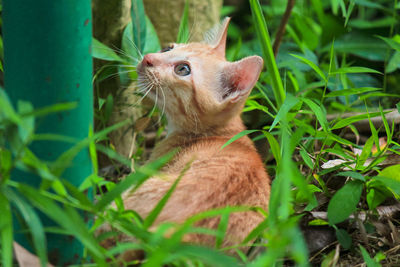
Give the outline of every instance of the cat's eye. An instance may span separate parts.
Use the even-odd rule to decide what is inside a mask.
[[[175,73],[180,76],[186,76],[190,74],[191,72],[190,66],[188,64],[184,63],[179,63],[181,64],[176,65],[174,69]]]
[[[174,47],[172,44],[164,48],[160,51],[162,53],[167,52],[173,49]]]

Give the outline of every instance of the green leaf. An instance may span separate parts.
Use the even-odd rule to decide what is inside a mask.
[[[21,123],[21,119],[20,118],[15,111],[4,89],[0,88],[0,108],[1,106],[0,113],[0,122],[2,118],[3,119],[6,119],[11,121],[17,124]]]
[[[177,37],[177,43],[187,43],[189,40],[189,20],[188,22],[189,14],[189,0],[186,0],[185,3],[184,10],[181,19]]]
[[[399,101],[396,105],[398,111],[400,114],[400,103]]]
[[[360,156],[359,157],[357,162],[357,166],[363,166],[363,165],[368,158],[371,154],[373,143],[374,145],[374,139],[372,135],[366,142],[364,146]]]
[[[383,90],[381,88],[365,87],[360,87],[362,88],[357,88],[345,89],[341,90],[333,91],[325,95],[325,97],[329,97],[346,96],[358,94],[361,94],[367,92]]]
[[[360,181],[350,181],[337,191],[330,201],[328,207],[328,219],[330,224],[336,224],[341,222],[347,219],[356,209],[362,193],[363,185]]]
[[[368,253],[365,248],[361,245],[359,245],[362,256],[364,260],[367,265],[367,267],[380,267],[381,265],[373,260]]]
[[[355,0],[350,0],[350,1],[347,12],[346,11],[345,18],[345,23],[344,26],[345,24],[345,28],[348,22],[353,9],[355,4]]]
[[[370,210],[373,210],[385,200],[389,197],[393,197],[393,193],[389,190],[385,184],[378,180],[380,178],[372,177],[367,183],[367,193],[366,198],[368,206]]]
[[[235,141],[241,138],[242,137],[255,132],[260,131],[258,130],[245,130],[237,134],[227,141],[221,148],[222,149],[224,148]]]
[[[396,23],[396,19],[392,17],[385,17],[381,19],[370,20],[362,19],[352,19],[350,23],[348,24],[352,27],[362,29],[370,29],[384,27],[390,27],[392,23]],[[379,37],[381,36],[376,36]]]
[[[0,149],[0,163],[1,161],[0,168],[0,176],[2,177],[0,180],[0,186],[8,181],[10,177],[10,173],[13,166],[13,162],[12,155],[11,151],[1,148]]]
[[[325,82],[327,82],[327,78],[323,72],[316,64],[309,60],[301,56],[293,54],[290,54],[290,55],[299,59],[306,64],[312,68]]]
[[[279,72],[275,59],[267,26],[263,13],[261,6],[258,0],[250,0],[250,4],[253,20],[253,25],[255,26],[258,38],[260,42],[261,48],[267,69],[270,76],[273,91],[275,98],[277,102],[277,106],[280,107],[285,99],[285,92],[281,78]]]
[[[318,121],[322,127],[325,132],[327,132],[329,131],[328,122],[326,118],[326,114],[325,113],[316,103],[309,99],[305,98],[303,98],[303,102],[308,105],[315,115]]]
[[[400,195],[400,164],[396,165],[390,166],[381,171],[378,176],[373,179],[375,179],[382,182],[383,183],[394,192],[399,195]]]
[[[357,73],[371,73],[382,74],[382,73],[373,69],[368,68],[364,67],[359,67],[355,66],[357,67],[345,67],[337,69],[333,72],[330,73],[330,75],[340,74]]]
[[[278,122],[280,122],[282,118],[288,114],[291,108],[293,108],[296,104],[300,102],[300,99],[295,97],[290,94],[288,94],[284,102],[278,112],[271,126],[269,131],[270,131],[276,126]]]
[[[345,127],[355,122],[366,119],[379,116],[381,115],[380,112],[375,112],[373,113],[367,113],[359,115],[357,115],[343,119],[339,120],[331,129],[331,130],[338,129]],[[386,113],[388,113],[387,111]]]
[[[5,192],[6,197],[12,201],[12,202],[17,208],[19,212],[22,216],[26,224],[29,228],[32,238],[33,244],[36,254],[39,258],[42,265],[46,265],[47,261],[46,239],[43,226],[37,213],[22,197],[15,193],[11,190],[5,188]]]
[[[268,226],[269,223],[268,220],[263,220],[258,226],[254,228],[242,242],[242,244],[246,244],[252,240],[253,240],[259,236],[260,236],[261,232],[262,234]]]
[[[342,247],[346,249],[350,249],[351,248],[352,240],[350,235],[345,230],[341,229],[336,229],[336,231],[335,233],[337,238],[339,242],[342,246]]]
[[[341,176],[350,177],[364,182],[366,181],[364,176],[360,173],[351,171],[347,171],[345,172],[341,172],[337,174],[337,176]]]
[[[386,73],[391,73],[400,68],[400,51],[396,51],[391,57],[386,67]]]
[[[27,116],[38,117],[45,116],[50,114],[74,109],[78,107],[78,102],[67,102],[65,103],[59,103],[46,107],[36,109],[30,112],[22,112],[20,115],[23,117]]]
[[[372,93],[360,96],[360,100],[364,101],[366,99],[373,97],[395,97],[399,98],[400,96],[399,94],[392,94],[377,92],[373,93]]]
[[[132,21],[130,21],[126,26],[123,32],[121,43],[121,50],[122,48],[124,58],[126,58],[127,62],[128,63],[135,65],[137,64],[140,58],[140,55],[137,48],[135,42],[134,44],[133,30]]]
[[[217,230],[221,234],[216,237],[215,247],[218,248],[220,248],[225,238],[226,233],[228,226],[229,218],[230,214],[228,213],[223,213],[225,214],[221,214],[221,216]]]
[[[0,205],[1,209],[0,224],[1,243],[0,241],[1,249],[1,262],[3,267],[12,267],[13,257],[13,234],[12,217],[9,200],[4,196],[3,192],[0,192]]]
[[[273,135],[268,132],[264,131],[263,132],[264,136],[266,137],[268,141],[273,155],[278,166],[279,162],[280,164],[281,158],[281,151],[279,143],[277,141]]]
[[[129,120],[125,120],[125,121],[120,122],[113,125],[104,129],[99,132],[95,133],[92,137],[84,139],[66,151],[61,154],[57,159],[51,166],[52,173],[56,174],[56,175],[60,176],[63,172],[69,165],[75,156],[84,148],[88,146],[89,146],[92,141],[93,140],[97,140],[104,137],[105,136],[110,132],[119,128],[125,125],[129,122]]]
[[[399,43],[394,40],[393,39],[380,36],[375,36],[381,39],[387,43],[391,48],[397,51],[400,51],[400,43]]]
[[[21,141],[25,144],[27,144],[32,135],[34,131],[34,118],[32,117],[22,117],[22,121],[18,125],[18,134],[20,138]],[[19,114],[24,113],[31,112],[33,109],[33,105],[29,102],[19,100],[17,104],[17,109]]]
[[[322,262],[321,263],[321,267],[329,267],[333,266],[334,258],[335,258],[336,250],[334,249],[331,251],[324,257]]]
[[[313,161],[312,160],[305,149],[304,151],[304,148],[301,148],[300,150],[300,154],[304,161],[307,166],[311,169],[315,168],[314,167]]]
[[[374,61],[384,61],[386,57],[387,49],[387,45],[383,41],[366,34],[356,33],[352,32],[342,36],[335,40],[335,52],[339,54],[340,53],[344,53],[354,55]],[[327,45],[319,52],[328,52],[331,46]]]
[[[148,17],[147,15],[146,18],[146,25],[147,30],[146,37],[146,41],[143,53],[144,54],[150,53],[154,53],[161,50],[160,42],[155,29],[152,23]]]
[[[94,238],[92,234],[90,234],[86,226],[78,212],[74,209],[69,206],[65,206],[62,208],[53,200],[38,193],[38,190],[26,185],[19,184],[18,188],[23,195],[27,198],[29,202],[45,214],[63,228],[68,231],[69,234],[72,234],[83,243],[95,259],[97,261],[105,263],[104,260],[104,254],[101,248]]]
[[[133,38],[134,44],[138,50],[139,54],[143,53],[146,42],[146,16],[142,0],[132,0],[131,7],[131,14],[133,33]]]
[[[243,110],[243,112],[244,112],[257,109],[258,110],[260,110],[269,115],[270,114],[267,107],[260,104],[257,101],[249,99],[246,102],[246,106]]]
[[[136,188],[152,175],[153,175],[163,166],[175,155],[175,151],[172,151],[157,160],[146,165],[137,170],[138,171],[127,176],[124,180],[119,183],[111,190],[102,196],[95,206],[95,210],[101,211],[118,197],[122,195],[122,193],[129,189]]]
[[[96,39],[94,38],[92,38],[92,56],[95,58],[108,61],[114,61],[123,62],[123,59],[116,54],[113,50]]]
[[[146,229],[150,227],[152,225],[159,215],[174,191],[185,173],[190,167],[191,166],[191,162],[187,164],[179,176],[173,183],[169,189],[166,193],[157,204],[154,208],[145,219],[143,223],[143,225]]]
[[[238,267],[240,266],[235,258],[226,255],[211,249],[205,247],[193,245],[181,245],[177,250],[179,254],[190,259],[195,258],[199,259],[204,262],[208,264],[207,266],[233,267]]]

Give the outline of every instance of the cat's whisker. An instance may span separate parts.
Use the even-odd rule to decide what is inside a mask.
[[[129,54],[125,51],[120,48],[119,48],[115,46],[113,46],[114,51],[132,60],[137,64],[141,61],[140,60],[133,56]],[[134,47],[137,52],[138,52],[137,48],[135,47]],[[129,38],[127,39],[131,41]],[[143,58],[142,56],[141,59]]]
[[[141,61],[143,59],[143,55],[142,54],[134,42],[134,41],[129,38],[126,39],[128,40],[130,45],[136,50],[137,54],[140,58]]]

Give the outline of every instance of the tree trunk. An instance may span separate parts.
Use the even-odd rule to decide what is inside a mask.
[[[144,2],[146,13],[152,22],[157,32],[162,47],[166,47],[169,43],[176,42],[179,27],[184,8],[185,0],[162,1],[158,0],[144,0]],[[222,5],[222,0],[189,0],[189,16],[190,42],[197,41],[201,41],[205,32],[220,21],[220,12]]]

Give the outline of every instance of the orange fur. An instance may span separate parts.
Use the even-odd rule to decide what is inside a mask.
[[[138,67],[139,79],[145,90],[149,90],[149,95],[162,109],[165,102],[165,110],[168,121],[169,133],[166,139],[157,145],[150,158],[155,159],[178,147],[180,152],[161,170],[165,178],[150,177],[136,192],[123,195],[125,208],[137,211],[141,216],[146,217],[168,190],[188,163],[192,162],[188,170],[184,174],[176,189],[155,222],[156,225],[167,221],[180,223],[196,213],[226,206],[253,206],[267,209],[270,188],[269,179],[262,162],[251,140],[246,136],[221,149],[222,145],[235,135],[245,129],[240,116],[245,100],[257,80],[262,67],[262,58],[255,56],[246,58],[237,62],[226,62],[225,54],[226,30],[229,20],[226,20],[214,45],[203,43],[175,44],[171,51],[146,55]],[[230,215],[226,237],[222,246],[229,246],[241,242],[264,218],[256,212],[249,211]],[[185,237],[185,241],[214,246],[215,238],[207,235],[193,234]],[[185,76],[180,76],[174,73],[174,67],[181,62],[190,65],[191,73]],[[199,227],[217,228],[220,218],[211,218],[198,222]]]

